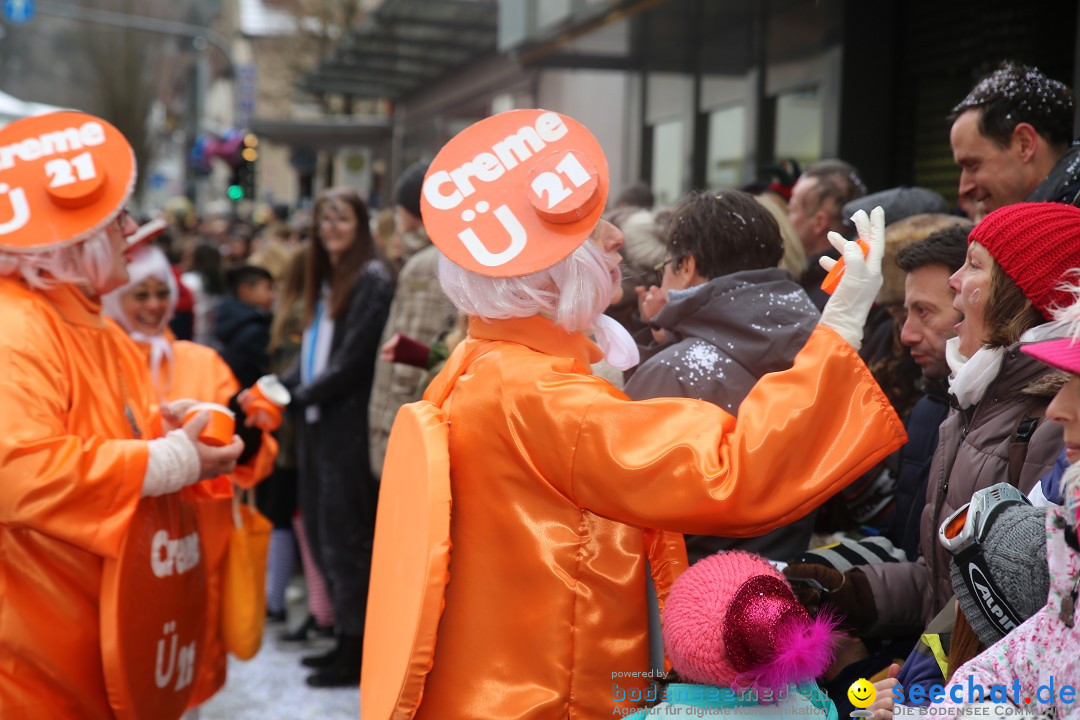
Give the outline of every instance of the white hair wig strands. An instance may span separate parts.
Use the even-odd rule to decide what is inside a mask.
[[[1070,293],[1073,297],[1073,301],[1063,307],[1054,307],[1053,312],[1054,321],[1064,326],[1064,337],[1070,337],[1075,345],[1080,339],[1080,281],[1075,282],[1063,282],[1057,287]],[[1080,268],[1074,268],[1065,275],[1074,279],[1080,278]]]
[[[14,253],[0,252],[0,275],[8,276],[20,274],[30,286],[39,289],[48,289],[64,284],[81,286],[96,292],[107,282],[113,272],[115,259],[107,231],[102,229],[89,236],[85,241],[69,246],[30,253]]]
[[[466,315],[487,319],[521,318],[541,314],[551,318],[560,326],[569,332],[589,332],[610,303],[614,290],[612,271],[604,254],[587,240],[568,256],[550,268],[523,276],[502,278],[485,276],[461,268],[439,254],[439,279],[443,290],[454,305]]]

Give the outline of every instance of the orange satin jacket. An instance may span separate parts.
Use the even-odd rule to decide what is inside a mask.
[[[207,600],[206,635],[202,643],[201,656],[189,705],[193,707],[202,704],[224,686],[226,679],[227,654],[222,643],[220,629],[222,576],[225,557],[233,527],[231,508],[234,482],[243,487],[250,487],[270,475],[279,448],[271,433],[264,432],[259,452],[244,466],[228,477],[217,478],[199,483],[196,495],[196,508],[199,518],[203,557],[207,570]],[[213,348],[187,341],[178,341],[166,330],[173,352],[172,365],[164,358],[159,369],[163,399],[168,402],[187,398],[226,405],[241,388],[228,365]],[[147,368],[150,361],[150,345],[139,343]]]
[[[0,276],[0,464],[0,719],[13,720],[51,718],[112,719],[103,673],[98,614],[103,557],[116,557],[140,497],[148,458],[147,439],[160,435],[160,422],[152,420],[153,401],[149,374],[137,349],[118,326],[100,316],[100,306],[69,285],[36,292],[17,279]],[[143,439],[136,440],[133,425],[140,429]]]
[[[543,317],[470,323],[469,336],[425,395],[438,397],[446,381],[478,342],[490,345],[460,377],[443,406],[448,415],[452,502],[449,580],[431,668],[416,717],[425,720],[599,718],[628,705],[614,701],[613,693],[649,682],[625,675],[648,670],[644,527],[722,536],[755,536],[803,516],[903,444],[906,438],[901,422],[855,352],[832,329],[817,328],[789,371],[766,375],[742,402],[738,419],[710,403],[683,398],[633,402],[608,383],[590,375],[589,364],[600,358],[600,350],[582,334],[568,333]]]

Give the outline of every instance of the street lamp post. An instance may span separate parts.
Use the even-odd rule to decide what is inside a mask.
[[[200,38],[220,51],[225,59],[230,75],[235,69],[227,38],[208,27],[168,20],[66,4],[47,0],[37,0],[36,9],[38,13],[93,23],[192,38],[196,40]]]
[[[208,27],[175,21],[67,4],[50,0],[36,0],[37,13],[85,22],[155,33],[191,38],[193,46],[198,53],[195,69],[194,96],[192,100],[194,125],[190,140],[193,144],[200,132],[200,120],[205,108],[205,99],[209,84],[209,69],[205,51],[209,45],[215,47],[224,58],[229,76],[235,76],[236,69],[227,38]],[[193,171],[189,167],[186,172],[186,190],[191,199],[196,200],[196,191]]]

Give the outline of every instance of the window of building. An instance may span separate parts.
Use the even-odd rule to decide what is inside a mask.
[[[743,183],[743,168],[745,152],[745,120],[746,110],[744,105],[741,104],[715,110],[709,113],[706,177],[707,187],[715,189],[738,186]]]
[[[818,85],[784,92],[777,95],[776,108],[775,157],[780,158],[794,158],[804,166],[821,159],[823,107]]]
[[[652,171],[652,187],[657,205],[671,205],[683,195],[683,178],[686,165],[684,157],[684,122],[678,119],[658,123],[653,126]]]

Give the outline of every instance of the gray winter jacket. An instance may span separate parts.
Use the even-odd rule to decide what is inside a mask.
[[[641,347],[643,360],[623,389],[632,400],[660,397],[685,397],[710,401],[735,415],[742,400],[762,375],[790,368],[797,353],[801,350],[820,317],[804,291],[785,270],[773,268],[728,274],[684,291],[671,291],[668,303],[653,321],[672,339],[666,345]],[[813,515],[757,538],[739,540],[687,535],[687,549],[691,562],[723,549],[742,548],[774,559],[789,560],[807,549],[813,525]],[[776,482],[776,478],[762,478],[762,482]]]
[[[889,636],[920,632],[953,596],[950,579],[950,554],[937,540],[939,524],[958,508],[969,501],[976,491],[1009,480],[1009,446],[1014,439],[1019,421],[1030,415],[1041,416],[1060,385],[1060,377],[1039,361],[1020,353],[1018,343],[1006,349],[999,374],[990,384],[982,400],[970,408],[952,410],[940,428],[939,443],[931,465],[922,517],[920,545],[922,554],[918,561],[864,566],[874,598],[878,619],[870,635]],[[1042,418],[1028,442],[1019,481],[1019,489],[1026,494],[1053,465],[1063,445],[1061,426]]]

